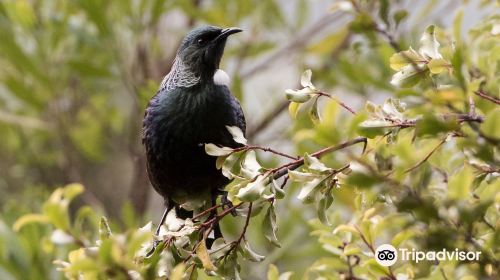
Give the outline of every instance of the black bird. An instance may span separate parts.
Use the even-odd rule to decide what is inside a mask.
[[[170,72],[165,76],[157,93],[149,102],[144,116],[142,141],[146,151],[148,175],[153,187],[165,200],[166,208],[157,230],[158,236],[160,227],[164,222],[168,211],[175,207],[178,218],[190,217],[190,213],[179,206],[194,201],[205,201],[213,204],[229,181],[215,166],[216,158],[205,154],[204,143],[212,143],[228,147],[237,147],[242,146],[234,141],[226,126],[237,126],[245,133],[246,125],[244,115],[238,100],[232,95],[228,87],[229,77],[219,67],[228,35],[243,31],[238,28],[221,28],[213,26],[203,26],[190,31],[180,45]],[[217,224],[214,233],[220,237],[220,230]]]

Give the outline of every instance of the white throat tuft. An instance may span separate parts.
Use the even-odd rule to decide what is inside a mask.
[[[229,86],[230,81],[229,77],[226,72],[220,69],[217,69],[213,77],[214,84],[217,85]]]

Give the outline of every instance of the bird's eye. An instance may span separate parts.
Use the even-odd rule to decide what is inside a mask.
[[[203,39],[198,39],[197,42],[198,46],[199,44],[200,46],[205,44],[205,40]]]

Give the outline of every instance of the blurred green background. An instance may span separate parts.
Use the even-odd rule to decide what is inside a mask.
[[[344,135],[329,135],[322,131],[300,130],[304,123],[293,124],[286,113],[288,104],[284,97],[284,89],[298,87],[298,77],[304,69],[313,68],[315,85],[334,93],[356,110],[361,108],[366,98],[379,103],[391,94],[393,88],[388,82],[393,74],[387,62],[394,51],[384,38],[358,33],[352,23],[353,15],[341,10],[343,1],[314,0],[130,0],[116,1],[94,0],[0,0],[0,203],[2,211],[0,215],[0,255],[5,254],[5,263],[17,263],[31,271],[27,279],[61,277],[41,251],[12,253],[6,246],[26,246],[44,234],[35,227],[26,239],[14,241],[7,233],[15,220],[23,214],[39,210],[44,200],[53,189],[74,182],[82,183],[87,189],[74,206],[90,205],[96,212],[109,216],[115,229],[140,226],[151,220],[157,221],[162,211],[162,201],[149,185],[140,138],[143,113],[148,100],[154,95],[163,77],[168,73],[179,42],[190,29],[203,24],[241,27],[245,31],[229,39],[222,65],[232,80],[232,92],[241,100],[248,122],[247,134],[250,142],[297,154],[344,139]],[[271,262],[277,264],[282,271],[293,270],[300,276],[314,261],[327,253],[314,238],[310,238],[308,220],[315,216],[315,209],[298,203],[291,197],[279,206],[282,248],[274,251],[259,234],[258,219],[252,222],[250,229],[261,252],[270,252],[264,262],[246,267],[250,279],[260,279]],[[490,11],[487,1],[389,1],[391,14],[399,12],[400,18],[392,32],[402,46],[415,45],[427,24],[436,24],[445,28],[451,25],[455,11],[461,7],[465,13],[462,29],[464,33]],[[224,220],[223,230],[230,236],[238,234],[240,218]],[[269,166],[276,162],[264,155],[261,159]],[[351,199],[342,200],[348,210]],[[379,1],[360,1],[377,6]],[[310,133],[315,133],[315,143],[310,141]],[[46,252],[54,253],[48,244]]]

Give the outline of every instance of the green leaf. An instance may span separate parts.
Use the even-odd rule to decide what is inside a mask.
[[[355,234],[359,234],[359,233],[355,227],[353,225],[341,224],[342,225],[338,225],[333,231],[334,236],[335,235],[341,232],[347,232]]]
[[[241,162],[241,169],[240,173],[246,178],[248,179],[252,179],[259,175],[262,168],[260,164],[257,162],[256,155],[255,151],[251,150],[246,153],[244,158]]]
[[[398,10],[394,12],[393,17],[396,27],[408,16],[408,12],[405,10]]]
[[[496,108],[488,113],[485,118],[485,121],[481,124],[480,129],[485,135],[498,139],[500,139],[500,109]]]
[[[269,264],[269,266],[267,276],[267,280],[279,280],[279,272],[277,267],[273,264]]]
[[[209,254],[207,250],[205,239],[203,239],[199,244],[196,250],[197,257],[200,259],[204,268],[209,271],[216,271],[217,269],[211,260]]]
[[[388,268],[384,267],[377,263],[378,262],[374,259],[376,258],[370,258],[370,259],[363,263],[362,266],[363,267],[367,267],[371,273],[375,273],[373,274],[378,275],[384,276],[389,274],[389,272]]]
[[[382,128],[384,127],[379,127],[378,124],[382,124],[378,121],[367,121],[365,122],[367,123],[363,122],[358,129],[358,133],[362,136],[372,139],[378,136],[386,134],[386,129]],[[371,125],[375,125],[372,128]]]
[[[472,169],[469,165],[465,165],[461,170],[451,176],[450,177],[448,183],[448,197],[452,199],[466,199],[471,196],[470,189],[472,185],[474,179],[474,175]]]
[[[65,207],[61,204],[46,202],[43,207],[43,211],[46,216],[48,219],[55,227],[66,231],[70,229],[70,222],[69,215],[67,211],[67,207]]]
[[[35,223],[44,223],[44,224],[49,222],[49,220],[46,215],[38,214],[26,214],[17,219],[13,226],[13,231],[18,231],[23,227],[28,224]]]
[[[319,176],[311,173],[306,173],[292,170],[288,170],[288,174],[291,180],[298,182],[309,182],[318,177]]]
[[[247,144],[247,140],[244,136],[243,132],[242,131],[239,127],[235,126],[226,126],[226,127],[232,136],[234,141],[241,144],[245,145]]]
[[[417,234],[418,233],[413,230],[403,230],[395,235],[392,239],[390,243],[392,245],[397,248],[403,242],[417,235]]]
[[[311,81],[312,73],[313,72],[309,69],[305,70],[301,76],[301,85],[305,88],[315,89],[315,88]]]
[[[332,191],[328,189],[324,195],[323,193],[323,195],[317,204],[317,214],[320,221],[324,224],[328,226],[330,226],[331,225],[328,219],[327,212],[328,208],[332,205],[334,198],[331,192]]]
[[[306,153],[304,156],[304,164],[307,168],[313,172],[317,172],[322,173],[330,172],[332,169],[325,166],[317,157],[311,156],[310,155]]]
[[[390,25],[389,18],[389,16],[388,18],[390,8],[389,1],[387,0],[380,0],[379,3],[380,3],[379,12],[378,14],[380,19],[388,26]]]
[[[227,158],[227,156],[218,156],[216,160],[216,169],[220,170],[223,166]]]
[[[300,200],[304,203],[312,203],[314,200],[316,194],[319,190],[324,184],[324,180],[318,177],[308,182],[303,185],[297,197]]]
[[[273,179],[272,184],[270,186],[271,193],[273,193],[276,199],[281,199],[285,197],[285,193],[283,189],[279,187],[276,181],[276,180]]]
[[[452,131],[459,130],[460,126],[457,120],[453,118],[443,119],[439,118],[435,116],[430,113],[426,113],[422,119],[417,122],[416,127],[416,132],[418,136],[435,135]]]
[[[267,177],[263,176],[264,175],[260,175],[252,182],[251,182],[244,187],[239,190],[237,195],[235,196],[242,201],[248,202],[252,202],[257,200],[262,197],[262,193],[263,194],[265,190],[266,182]]]
[[[319,96],[318,96],[314,99],[314,103],[313,103],[309,112],[310,119],[311,119],[313,123],[317,125],[321,123],[321,117],[318,110],[318,102]]]
[[[264,260],[265,258],[265,256],[259,254],[252,250],[252,249],[249,244],[245,239],[243,242],[244,243],[243,246],[240,247],[242,251],[242,255],[247,259],[251,261],[258,262],[260,262]]]
[[[285,90],[287,100],[298,103],[304,103],[311,99],[313,93],[315,93],[316,92],[308,87],[298,90],[287,89],[286,92]]]
[[[277,229],[276,216],[274,206],[271,202],[264,218],[262,227],[264,232],[264,235],[269,242],[278,247],[282,247],[281,246],[278,239],[276,235]]]
[[[432,59],[440,59],[443,57],[442,56],[439,52],[439,47],[440,45],[436,38],[435,33],[435,25],[431,25],[426,28],[426,29],[420,40],[421,48],[420,46],[419,52],[421,55],[427,58]]]
[[[405,88],[412,87],[422,80],[425,76],[425,75],[428,70],[428,68],[422,65],[418,65],[418,70],[411,63],[410,65],[405,66],[398,72],[394,74],[390,82],[393,86]]]
[[[432,74],[438,74],[450,68],[451,66],[451,64],[447,61],[446,60],[441,58],[442,59],[432,59],[427,65],[429,69]]]
[[[423,63],[427,60],[424,58],[418,53],[410,47],[410,49],[406,51],[399,52],[392,55],[389,60],[390,67],[394,70],[398,71],[407,66],[411,64],[416,64],[418,65]]]
[[[232,153],[233,151],[233,149],[228,147],[220,147],[214,144],[210,143],[206,144],[205,145],[205,151],[208,155],[215,156],[226,156]]]
[[[353,243],[348,243],[344,248],[344,254],[347,256],[352,255],[356,255],[362,252],[361,251],[361,250],[357,244]]]
[[[244,150],[242,151],[232,153],[228,156],[227,156],[222,164],[222,172],[224,176],[230,179],[232,179],[237,176],[240,173],[242,164],[240,163],[245,159],[247,151],[245,150]]]
[[[459,9],[456,13],[456,14],[453,20],[453,37],[457,45],[461,45],[461,34],[463,17],[464,13],[462,9]]]
[[[269,267],[267,275],[267,280],[289,280],[293,273],[291,272],[286,272],[280,275],[278,269],[274,264],[270,264]]]
[[[84,187],[82,184],[78,183],[71,183],[73,184],[69,184],[64,187],[64,197],[69,201],[73,200],[75,197],[83,193],[84,191]]]
[[[302,104],[303,103],[291,102],[290,103],[288,108],[290,116],[294,119],[295,119],[300,108]]]
[[[379,183],[383,182],[380,178],[367,174],[360,172],[353,172],[347,177],[346,184],[359,187],[362,188],[367,188]]]
[[[101,241],[109,238],[110,236],[111,238],[112,233],[110,228],[106,217],[102,216],[100,220],[99,227],[99,236]]]
[[[174,280],[182,280],[185,278],[183,277],[186,269],[185,264],[182,262],[175,266],[170,275],[169,279]]]

